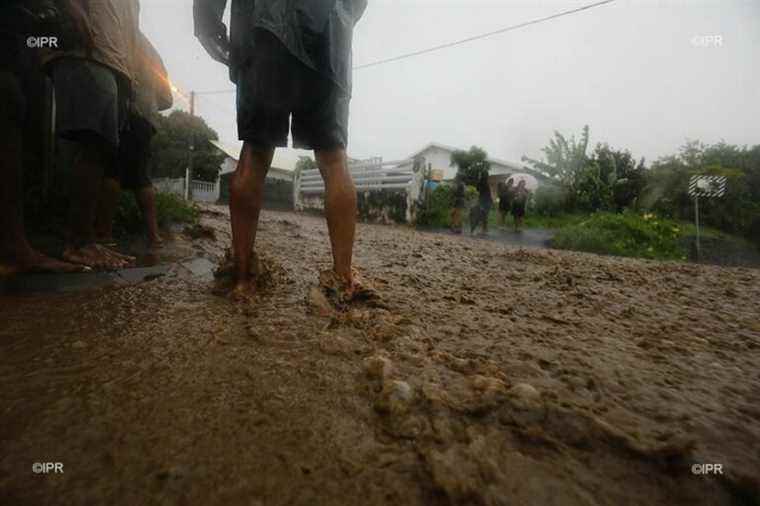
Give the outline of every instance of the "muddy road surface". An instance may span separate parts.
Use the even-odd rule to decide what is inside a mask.
[[[202,272],[176,270],[142,283],[59,294],[6,296],[0,300],[0,505],[617,505],[740,505],[760,502],[760,270],[651,262],[517,247],[463,237],[419,233],[404,227],[360,225],[355,262],[381,293],[384,307],[357,307],[347,313],[327,313],[309,295],[320,269],[329,267],[328,236],[321,218],[285,213],[264,212],[258,247],[270,279],[254,305],[236,305],[212,293],[213,280]],[[188,241],[196,255],[218,262],[229,242],[228,216],[223,208],[205,208],[202,222],[216,231]],[[34,473],[34,463],[61,463],[63,472]]]

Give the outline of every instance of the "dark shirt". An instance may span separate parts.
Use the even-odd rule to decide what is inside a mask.
[[[463,208],[465,204],[465,186],[461,183],[457,183],[454,188],[454,195],[453,193],[454,199],[453,206],[456,208]]]
[[[523,208],[526,206],[529,193],[528,190],[524,188],[520,189],[515,189],[513,196],[513,205],[519,207]]]
[[[482,181],[478,184],[479,200],[481,207],[489,207],[492,205],[493,201],[489,184],[485,181],[481,180]]]
[[[499,194],[499,204],[500,208],[505,209],[509,208],[514,192],[514,188],[505,186],[500,189],[501,190]]]
[[[289,52],[308,67],[330,79],[350,96],[352,81],[351,75],[352,63],[351,49],[354,24],[359,20],[367,6],[367,0],[232,0],[230,36],[230,77],[236,83],[239,69],[248,63],[255,48],[253,33],[256,28],[269,29],[285,46]],[[215,35],[225,29],[221,19],[228,0],[194,0],[195,35]]]

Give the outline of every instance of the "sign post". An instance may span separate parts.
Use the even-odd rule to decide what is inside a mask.
[[[699,207],[699,197],[710,198],[719,198],[725,196],[726,186],[726,177],[722,176],[717,176],[695,175],[690,178],[689,187],[689,195],[694,198],[695,210],[696,240],[697,261],[700,261],[701,257],[700,230]]]

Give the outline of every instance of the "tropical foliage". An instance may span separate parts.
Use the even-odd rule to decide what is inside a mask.
[[[190,145],[194,146],[192,153],[193,172],[190,176],[194,179],[212,182],[216,181],[222,163],[226,157],[209,141],[218,140],[218,134],[201,118],[179,110],[175,110],[167,116],[156,115],[157,132],[153,139],[152,146],[152,173],[154,177],[184,177],[186,168],[190,162]]]

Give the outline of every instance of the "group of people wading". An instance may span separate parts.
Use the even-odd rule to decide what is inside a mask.
[[[524,180],[520,180],[515,186],[514,181],[511,177],[505,182],[500,182],[497,187],[499,221],[502,226],[506,226],[509,213],[513,216],[513,227],[516,232],[522,229],[528,199],[530,193]],[[483,173],[479,178],[476,185],[478,196],[477,204],[472,207],[469,215],[470,231],[472,235],[477,228],[481,226],[481,234],[486,236],[488,229],[488,222],[490,213],[493,206],[493,198],[487,172]],[[451,228],[454,233],[461,234],[462,230],[462,212],[466,205],[466,188],[462,176],[456,175],[454,183],[454,199],[451,216]]]

